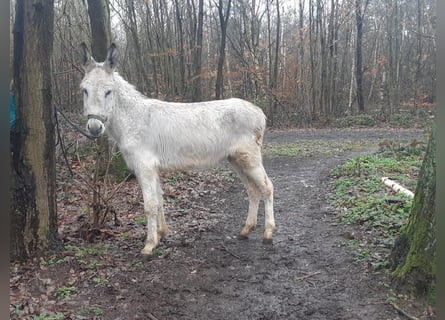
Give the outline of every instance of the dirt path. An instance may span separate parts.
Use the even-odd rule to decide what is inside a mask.
[[[337,225],[328,203],[328,171],[358,152],[370,152],[381,139],[403,139],[422,138],[422,133],[418,131],[362,130],[315,130],[313,131],[273,132],[267,135],[266,144],[295,143],[299,141],[346,141],[361,142],[361,149],[349,147],[318,155],[266,157],[265,166],[275,186],[275,206],[277,227],[273,246],[265,246],[261,244],[262,214],[259,218],[259,227],[247,241],[238,241],[236,236],[244,221],[247,204],[244,192],[237,180],[231,183],[224,193],[202,196],[197,200],[200,206],[209,207],[209,214],[191,222],[185,217],[179,216],[169,223],[173,231],[164,244],[165,257],[143,260],[135,252],[140,244],[126,244],[130,250],[124,255],[120,254],[114,263],[128,266],[122,273],[111,275],[108,286],[93,291],[81,298],[93,305],[106,306],[104,319],[213,319],[327,319],[399,319],[393,309],[385,303],[387,289],[383,288],[384,276],[373,274],[364,266],[353,262],[351,254],[342,244],[345,227]],[[188,224],[186,233],[174,232],[176,228]]]
[[[365,130],[305,130],[267,133],[265,141],[265,167],[275,186],[275,213],[277,226],[272,247],[261,243],[264,212],[261,205],[258,229],[245,241],[237,240],[236,236],[244,224],[247,208],[247,197],[239,181],[228,174],[223,187],[214,188],[194,197],[192,209],[167,210],[166,216],[171,232],[160,248],[160,256],[145,260],[138,252],[143,247],[144,228],[139,225],[128,226],[140,233],[137,237],[124,237],[122,231],[108,242],[107,256],[97,257],[87,263],[80,257],[66,264],[56,265],[43,270],[37,277],[57,279],[58,284],[70,285],[70,274],[77,277],[77,294],[57,301],[57,308],[71,312],[69,319],[88,319],[215,320],[250,319],[254,320],[293,319],[314,320],[401,319],[386,302],[388,289],[384,287],[385,276],[373,273],[363,264],[354,262],[350,249],[343,245],[345,240],[341,235],[352,229],[336,223],[334,211],[329,205],[329,171],[352,156],[373,151],[383,139],[410,141],[414,138],[422,139],[422,131],[370,129]],[[286,155],[287,150],[294,152],[297,145],[298,153]],[[33,281],[31,277],[27,285],[29,291]]]

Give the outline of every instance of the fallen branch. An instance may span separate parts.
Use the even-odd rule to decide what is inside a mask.
[[[148,315],[147,315],[150,320],[160,320],[151,313],[148,313]]]
[[[313,276],[317,275],[321,273],[322,272],[319,271],[309,274],[296,278],[295,277],[295,281],[305,280],[306,279]]]
[[[401,314],[408,318],[410,320],[418,320],[420,319],[416,317],[409,314],[405,311],[399,307],[398,306],[396,303],[389,301],[388,303]]]
[[[229,250],[225,245],[221,243],[222,248],[231,255],[240,260],[242,260],[242,258]]]
[[[387,186],[394,190],[394,191],[399,192],[411,198],[414,198],[414,193],[411,191],[405,188],[396,182],[392,180],[387,177],[382,177],[381,181]]]

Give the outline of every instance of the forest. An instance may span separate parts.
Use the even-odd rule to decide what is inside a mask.
[[[434,122],[436,105],[436,1],[427,0],[10,0],[10,191],[10,319],[204,319],[400,319],[436,320],[436,134]],[[216,169],[190,171],[184,160],[196,157],[198,165],[211,158],[212,151],[226,161]],[[168,150],[185,167],[161,167],[159,160]],[[382,183],[389,180],[409,188],[409,198]],[[234,137],[225,154],[224,138],[229,131]],[[133,130],[119,130],[121,123],[130,123]],[[160,142],[159,152],[149,144],[153,142]],[[122,140],[133,141],[131,151]]]
[[[327,123],[333,119],[363,113],[377,113],[383,122],[401,109],[431,106],[435,102],[436,15],[436,2],[431,0],[291,0],[285,1],[263,0],[183,0],[111,0],[109,4],[112,41],[116,42],[121,52],[119,72],[145,95],[170,101],[199,101],[229,97],[244,98],[261,106],[265,111],[271,125],[307,126],[316,121]],[[78,85],[81,75],[78,59],[78,49],[81,42],[92,43],[90,20],[88,16],[88,1],[55,0],[54,5],[54,45],[52,61],[54,76],[54,98],[63,110],[72,111],[80,109],[81,101]],[[11,22],[15,11],[11,10]]]

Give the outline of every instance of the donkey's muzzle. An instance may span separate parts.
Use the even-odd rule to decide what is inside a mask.
[[[105,129],[104,122],[107,121],[103,118],[99,116],[93,115],[88,115],[87,129],[90,134],[95,137],[99,137],[100,136],[104,133]]]

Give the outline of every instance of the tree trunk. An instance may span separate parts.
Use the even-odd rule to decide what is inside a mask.
[[[310,67],[310,92],[311,96],[310,97],[311,105],[310,110],[311,108],[311,120],[318,120],[318,114],[316,106],[316,75],[315,77],[316,71],[316,50],[315,46],[314,33],[316,39],[316,35],[314,29],[314,15],[313,10],[314,6],[313,4],[313,0],[309,0],[309,45]]]
[[[106,59],[107,52],[111,42],[111,27],[108,0],[88,0],[88,12],[90,21],[92,36],[92,54],[95,60],[101,62]],[[111,154],[109,140],[105,137],[100,137],[97,141],[97,151],[95,156],[96,160],[95,173],[95,180],[104,180],[108,168],[111,160]],[[92,204],[93,210],[93,227],[98,227],[98,217],[100,217],[101,212],[101,207],[96,205],[96,201],[94,199]]]
[[[395,243],[390,258],[393,270],[392,276],[397,285],[401,285],[405,287],[410,291],[423,295],[434,294],[436,280],[436,217],[435,213],[436,181],[436,130],[433,126],[429,140],[428,146],[420,172],[409,220],[407,224],[402,230],[401,234]]]
[[[96,61],[103,62],[106,58],[107,51],[111,43],[111,27],[108,0],[88,0],[88,12],[90,20],[92,36],[92,55]],[[103,137],[98,140],[98,146],[97,161],[100,161],[96,166],[99,170],[98,174],[102,177],[105,173],[107,164],[110,160],[110,151],[108,139]]]
[[[218,62],[216,83],[215,92],[216,99],[220,99],[223,98],[223,69],[225,58],[226,38],[226,34],[231,5],[231,0],[228,0],[227,8],[225,14],[224,13],[223,4],[223,0],[219,0],[218,9],[220,23],[221,33],[220,45]]]
[[[183,25],[180,5],[178,0],[175,0],[176,21],[177,25],[178,46],[179,56],[179,76],[180,80],[178,85],[177,92],[181,99],[184,99],[185,89],[186,91],[185,70],[185,59],[184,40],[185,34],[184,36]]]
[[[196,102],[202,100],[201,78],[202,68],[202,63],[203,29],[204,5],[204,0],[199,0],[198,9],[197,34],[196,32],[196,47],[194,48],[193,61],[193,66],[194,74],[192,80],[193,86],[192,84],[193,89],[192,96],[192,101]]]
[[[356,46],[356,67],[355,71],[356,75],[356,89],[358,108],[358,113],[362,113],[365,111],[364,108],[363,82],[362,54],[363,25],[363,14],[362,9],[361,0],[356,0],[355,5],[356,3],[356,24],[357,32],[356,37],[357,35],[356,41],[357,39]]]
[[[107,51],[111,43],[111,36],[110,13],[109,6],[107,0],[88,0],[88,13],[90,18],[90,22],[92,34],[92,56],[98,61],[104,61],[106,57]]]
[[[55,151],[54,111],[52,103],[51,78],[51,58],[53,46],[53,30],[54,8],[53,0],[16,0],[16,19],[14,29],[14,75],[16,106],[16,124],[14,129],[11,133],[12,149],[12,186],[10,248],[10,257],[14,260],[24,260],[39,251],[54,247],[57,242],[57,223],[55,189]]]

